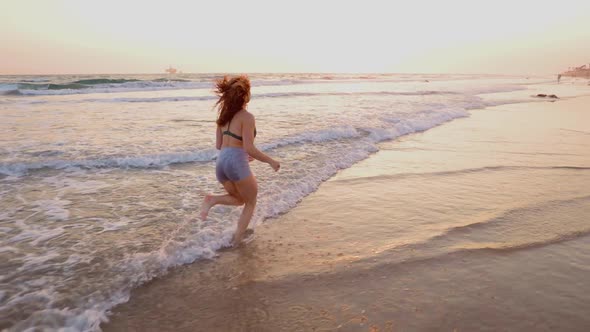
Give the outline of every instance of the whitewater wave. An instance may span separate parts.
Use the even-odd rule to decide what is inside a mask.
[[[467,110],[460,108],[442,108],[444,109],[428,110],[414,113],[412,118],[406,119],[393,118],[384,120],[390,123],[387,127],[369,128],[356,128],[352,126],[343,126],[314,131],[308,131],[278,139],[274,141],[263,144],[259,147],[264,151],[294,144],[317,143],[367,136],[374,142],[392,139],[403,135],[426,130],[444,122],[457,118],[468,116]],[[69,167],[94,168],[156,168],[178,163],[203,162],[215,160],[217,153],[216,149],[205,149],[196,151],[128,156],[107,156],[93,159],[73,160],[54,159],[35,162],[14,162],[0,163],[0,175],[11,176],[21,176],[30,171],[44,169],[65,169]]]
[[[150,81],[128,80],[123,83],[111,83],[87,84],[79,83],[57,84],[26,84],[24,83],[18,84],[16,89],[0,89],[0,92],[4,94],[37,95],[60,95],[79,94],[102,93],[130,92],[141,91],[173,90],[182,89],[210,89],[213,85],[209,82],[173,81]]]
[[[58,95],[125,92],[194,89],[212,89],[215,76],[199,78],[194,80],[182,78],[166,77],[144,80],[132,78],[94,78],[66,81],[52,82],[46,79],[34,80],[23,80],[19,82],[0,83],[0,95],[23,95],[27,96],[44,95]],[[375,83],[410,83],[423,82],[423,79],[408,79],[392,78],[372,79],[360,77],[346,79],[340,78],[321,77],[312,79],[297,78],[287,79],[253,79],[251,83],[253,87],[311,84],[322,84],[327,83],[334,84],[343,83],[362,82],[368,79]],[[527,89],[524,85],[508,84],[485,87],[467,87],[462,91],[420,91],[416,94],[430,94],[461,92],[465,93],[478,94],[504,92]],[[397,93],[397,95],[412,95],[417,92],[408,91]],[[411,90],[416,89],[415,85]]]
[[[287,98],[310,97],[339,96],[420,96],[445,95],[461,95],[461,92],[451,91],[430,91],[403,92],[389,91],[365,92],[285,92],[269,93],[253,94],[253,98],[259,99],[270,98]],[[148,103],[171,102],[204,101],[214,101],[219,98],[210,94],[205,96],[181,96],[159,97],[129,97],[107,98],[91,98],[76,100],[63,101],[63,103],[87,103],[91,102],[104,103]],[[472,100],[472,103],[463,106],[467,109],[474,109],[507,104],[526,102],[532,101],[524,97],[519,99],[490,100],[484,102],[480,99]],[[57,101],[37,100],[28,102],[37,104],[50,102],[54,103]],[[5,95],[13,94],[14,95],[22,95],[21,91],[16,90],[6,92]],[[546,102],[542,100],[532,100],[536,102]],[[484,92],[487,93],[495,93],[493,92]]]
[[[166,166],[171,164],[213,160],[216,154],[215,149],[209,149],[200,151],[176,153],[171,153],[137,156],[117,156],[83,160],[51,160],[29,163],[24,162],[10,163],[0,163],[0,174],[8,176],[17,176],[25,174],[29,171],[47,168],[54,169],[64,169],[70,167],[95,168],[153,168]]]
[[[47,168],[52,169],[64,169],[70,167],[93,168],[156,168],[180,163],[203,162],[215,160],[218,152],[214,149],[205,149],[190,152],[168,153],[146,155],[130,156],[114,156],[94,159],[78,160],[62,160],[60,159],[29,163],[25,162],[7,163],[0,163],[0,174],[8,176],[17,176],[25,174],[30,171]],[[351,126],[336,128],[330,128],[325,130],[315,131],[310,131],[295,135],[282,138],[270,143],[263,144],[259,147],[264,151],[279,147],[293,144],[314,143],[323,142],[360,136],[360,132]]]
[[[425,91],[405,92],[383,91],[377,92],[352,92],[348,93],[340,92],[283,92],[271,93],[253,94],[253,98],[291,98],[304,97],[327,96],[416,96],[445,95],[459,94],[458,92],[448,91]],[[203,101],[208,101],[217,100],[218,96],[209,95],[207,96],[181,96],[159,97],[131,97],[109,98],[94,98],[66,101],[69,103],[84,103],[91,102],[114,103],[147,103],[170,102]],[[5,94],[21,95],[26,94],[18,90],[13,90],[9,92],[5,92]]]
[[[178,78],[158,78],[149,80],[131,79],[119,79],[97,78],[77,80],[68,82],[53,83],[48,80],[25,80],[15,83],[0,83],[0,95],[22,95],[26,96],[47,95],[61,95],[80,94],[103,93],[131,92],[140,91],[176,90],[189,89],[212,89],[214,77],[211,77],[206,80],[202,79],[194,80]],[[288,85],[310,83],[321,83],[321,81],[313,80],[288,80],[256,80],[252,82],[252,86],[271,86]]]

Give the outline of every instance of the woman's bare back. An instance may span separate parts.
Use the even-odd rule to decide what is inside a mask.
[[[242,137],[244,136],[243,132],[245,120],[245,117],[252,116],[249,112],[245,110],[241,110],[235,114],[233,118],[226,124],[220,128],[222,135],[222,142],[221,147],[236,147],[243,148],[244,143]]]

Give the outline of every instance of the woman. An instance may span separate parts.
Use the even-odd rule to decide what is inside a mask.
[[[202,204],[201,219],[205,220],[211,207],[218,204],[239,206],[244,205],[243,210],[238,222],[237,228],[232,240],[232,246],[236,247],[241,242],[255,209],[258,189],[256,180],[249,167],[249,161],[255,159],[269,164],[277,172],[281,166],[278,162],[256,148],[254,144],[254,139],[256,135],[255,120],[253,115],[246,110],[247,104],[250,100],[250,80],[244,75],[231,78],[227,77],[216,81],[216,94],[220,97],[217,102],[218,110],[216,137],[216,147],[220,152],[217,159],[216,170],[216,177],[228,193],[224,195],[206,195]]]

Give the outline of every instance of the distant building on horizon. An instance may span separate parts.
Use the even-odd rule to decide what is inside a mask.
[[[172,67],[169,64],[169,68],[164,71],[167,72],[169,74],[175,74],[177,73],[177,69]]]
[[[568,71],[561,73],[562,76],[577,77],[583,77],[590,78],[590,64],[586,65],[586,64],[579,67],[568,68]]]

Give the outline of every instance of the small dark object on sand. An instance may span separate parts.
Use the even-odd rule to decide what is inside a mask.
[[[537,94],[536,97],[540,97],[545,98],[545,97],[550,98],[559,99],[559,97],[558,97],[554,94],[549,95],[545,94]]]

